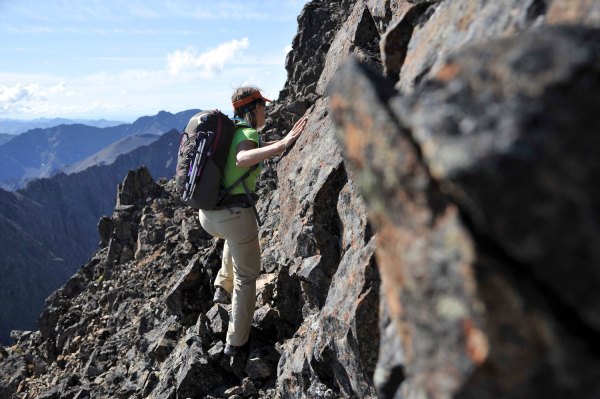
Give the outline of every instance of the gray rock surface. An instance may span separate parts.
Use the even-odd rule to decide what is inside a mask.
[[[594,258],[597,236],[590,207],[596,200],[591,177],[596,175],[596,161],[589,156],[598,145],[594,138],[598,119],[592,110],[600,104],[595,89],[599,75],[596,30],[583,27],[544,27],[545,13],[540,13],[529,27],[532,14],[511,5],[493,17],[512,22],[484,28],[486,9],[500,4],[472,3],[480,11],[466,20],[462,34],[438,33],[461,28],[450,20],[458,18],[461,1],[436,4],[434,14],[412,36],[396,89],[375,72],[353,61],[344,64],[329,87],[330,102],[347,162],[368,204],[378,239],[377,256],[386,303],[379,361],[374,379],[381,397],[592,397],[599,389],[596,383],[599,358],[593,341],[597,338]],[[459,43],[471,29],[482,31],[466,45]],[[411,67],[425,68],[416,85]],[[427,68],[427,56],[434,60]]]

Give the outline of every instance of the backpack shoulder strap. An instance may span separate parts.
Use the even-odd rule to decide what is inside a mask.
[[[243,182],[252,172],[258,168],[260,164],[256,164],[256,165],[251,166],[245,173],[234,182],[223,190],[223,195],[218,199],[220,200],[216,203],[220,204],[223,200],[231,191],[231,190],[239,184]]]
[[[245,180],[252,172],[258,168],[260,164],[257,164],[252,166],[239,178],[233,183],[229,186],[224,189],[223,193],[217,202],[217,207],[224,200],[232,189],[236,186],[241,183],[244,189],[247,198],[252,207],[257,221],[259,226],[262,226],[262,223],[256,208],[254,199],[251,194],[246,184]]]
[[[255,217],[259,226],[262,226],[262,222],[256,208],[254,199],[253,198],[249,190],[245,181],[246,180],[242,180],[242,184],[246,194],[247,198],[252,206]]]

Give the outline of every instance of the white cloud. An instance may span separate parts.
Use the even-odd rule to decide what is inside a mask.
[[[196,48],[192,47],[182,51],[178,50],[167,55],[167,68],[172,75],[187,74],[196,74],[203,78],[209,78],[214,76],[217,72],[222,71],[226,63],[238,56],[241,50],[246,49],[249,45],[249,38],[244,38],[240,40],[233,40],[222,44],[213,49],[200,54]]]
[[[23,100],[31,96],[30,90],[22,84],[20,83],[12,87],[8,87],[0,86],[0,106],[4,106],[6,104],[10,104],[18,102]]]
[[[47,100],[48,98],[65,91],[66,85],[62,82],[54,85],[43,87],[35,83],[29,84],[18,83],[10,87],[4,86],[0,86],[0,110],[3,112],[17,112],[15,113],[27,112],[31,109],[34,102]]]
[[[46,95],[52,95],[65,92],[66,88],[66,84],[63,82],[61,82],[57,84],[49,87],[47,90]]]
[[[60,76],[44,74],[22,74],[0,73],[0,81],[9,82],[8,86],[0,86],[0,117],[19,119],[26,119],[38,117],[111,117],[127,120],[144,115],[150,115],[162,110],[177,112],[185,109],[198,108],[221,107],[227,109],[228,89],[223,93],[218,91],[227,86],[221,84],[213,85],[212,81],[206,82],[202,93],[190,88],[189,83],[171,75],[165,70],[130,70],[110,72],[105,71],[82,76]],[[67,78],[67,84],[61,83]]]
[[[143,69],[105,70],[82,75],[60,75],[48,73],[38,74],[0,72],[0,80],[5,86],[0,85],[0,117],[27,119],[37,117],[74,117],[93,118],[100,117],[127,120],[144,115],[151,115],[161,110],[176,112],[186,109],[197,108],[205,109],[217,108],[229,113],[231,93],[235,87],[246,84],[257,85],[268,98],[275,99],[285,78],[283,68],[277,68],[282,76],[272,76],[270,65],[278,60],[281,65],[281,53],[239,57],[241,51],[249,46],[249,39],[244,39],[226,43],[203,53],[190,49],[180,52],[180,60],[173,58],[171,63],[157,69]],[[179,74],[172,74],[177,62],[179,66]],[[212,73],[216,76],[210,79],[202,79]]]

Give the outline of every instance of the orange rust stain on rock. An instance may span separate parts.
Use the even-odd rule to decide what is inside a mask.
[[[463,321],[463,327],[466,340],[466,351],[471,360],[477,365],[481,365],[488,358],[489,352],[489,344],[486,335],[479,329],[475,327],[473,321],[469,319]]]
[[[437,72],[436,77],[439,81],[447,82],[455,78],[460,72],[462,68],[458,65],[454,63],[450,63],[445,65]]]
[[[459,30],[463,31],[467,31],[470,25],[474,20],[477,13],[477,4],[480,0],[471,0],[468,4],[466,10],[464,10],[463,15],[458,22],[458,26]]]
[[[389,308],[390,314],[394,319],[399,320],[403,313],[402,305],[400,301],[400,293],[404,284],[403,265],[403,261],[399,253],[402,249],[402,235],[398,228],[386,220],[381,220],[377,228],[377,243],[376,256],[378,267],[382,276],[382,282],[384,290],[384,294]]]
[[[338,122],[341,122],[345,134],[342,140],[344,144],[346,155],[355,163],[357,167],[361,168],[365,165],[364,150],[369,143],[371,138],[368,132],[370,126],[372,126],[372,121],[369,115],[363,112],[347,102],[341,95],[332,95],[329,100],[330,107],[334,110],[334,114],[337,114]],[[355,120],[358,120],[358,123],[353,123],[344,117],[350,113],[354,113],[356,116]]]
[[[346,124],[345,129],[346,135],[344,140],[345,142],[346,151],[348,156],[359,168],[363,168],[365,163],[364,156],[364,152],[365,148],[369,143],[369,137],[365,134],[363,130],[356,126],[352,124]]]
[[[331,107],[339,111],[343,110],[346,106],[346,103],[341,95],[337,94],[332,94],[329,98],[329,103]]]
[[[575,23],[583,21],[588,14],[592,6],[594,0],[555,0],[550,7],[546,15],[546,22],[550,24]]]

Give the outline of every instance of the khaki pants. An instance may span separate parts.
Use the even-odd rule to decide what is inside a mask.
[[[226,239],[223,251],[222,265],[214,284],[223,288],[232,295],[232,310],[226,340],[230,345],[239,346],[247,343],[254,313],[256,298],[256,280],[260,271],[260,251],[257,224],[252,208],[235,207],[221,210],[206,211],[200,210],[199,214],[201,226],[210,234],[216,237]]]

